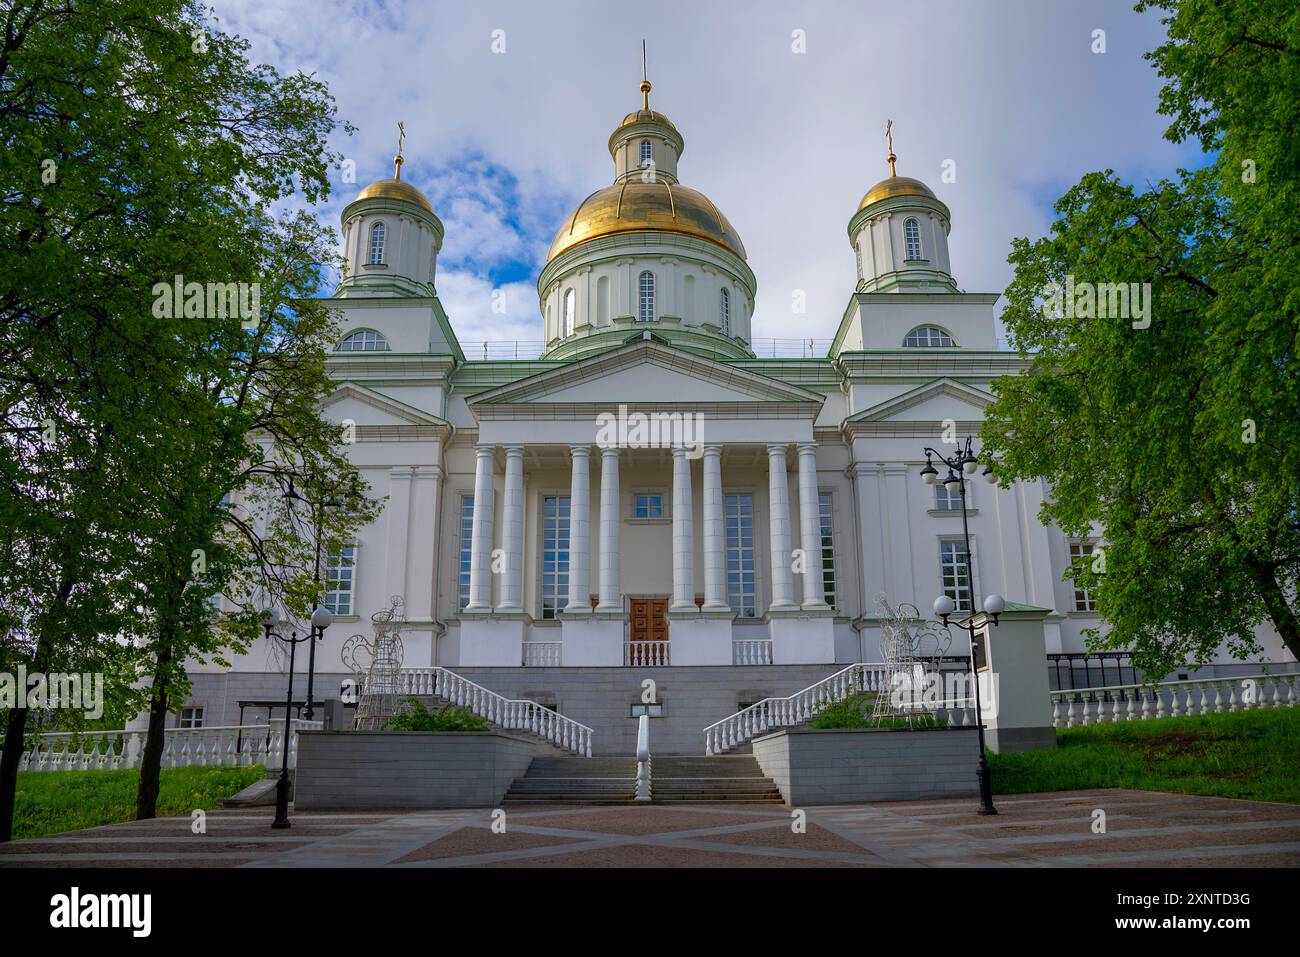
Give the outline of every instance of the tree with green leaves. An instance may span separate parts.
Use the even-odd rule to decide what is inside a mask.
[[[267,490],[296,471],[335,478],[349,494],[364,495],[335,446],[339,433],[319,418],[319,401],[330,388],[322,370],[332,322],[318,295],[319,266],[332,254],[326,232],[308,218],[270,218],[265,209],[295,192],[311,204],[328,194],[328,168],[338,160],[325,141],[337,127],[332,100],[319,80],[248,63],[246,42],[218,31],[194,0],[0,0],[0,317],[0,519],[9,546],[0,557],[0,655],[6,668],[44,669],[142,662],[154,679],[147,693],[152,715],[163,720],[184,661],[256,632],[252,581],[301,608],[309,591],[303,547],[274,512]],[[263,293],[253,316],[203,303],[198,310],[158,308],[160,291],[178,277],[203,284],[254,283]],[[0,839],[7,839],[27,710],[9,712],[0,771]],[[152,815],[163,724],[152,720],[142,781],[141,814]],[[229,588],[238,608],[213,628],[211,596]],[[342,529],[368,506],[356,501],[354,510],[335,510]],[[221,506],[232,493],[247,500],[240,515]]]
[[[1162,0],[1138,5],[1165,11],[1168,40],[1148,55],[1164,79],[1160,111],[1174,119],[1166,136],[1176,141],[1196,136],[1207,154],[1205,165],[1140,189],[1123,183],[1110,171],[1089,174],[1058,201],[1051,236],[1014,240],[1009,260],[1016,269],[1003,319],[1012,342],[1032,363],[1025,375],[999,381],[983,430],[985,446],[1001,464],[1003,480],[1046,478],[1053,491],[1040,516],[1079,537],[1101,526],[1104,556],[1066,573],[1096,592],[1099,610],[1111,627],[1089,638],[1096,647],[1132,648],[1136,665],[1154,676],[1209,660],[1222,644],[1240,658],[1260,653],[1256,629],[1270,624],[1291,652],[1300,657],[1300,366],[1300,8],[1285,0]],[[1149,315],[1115,314],[1119,290],[1149,305]],[[1067,285],[1076,295],[1062,303]]]

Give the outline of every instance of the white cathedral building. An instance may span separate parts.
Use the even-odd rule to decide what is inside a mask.
[[[445,230],[425,195],[399,176],[369,184],[341,213],[346,269],[334,297],[343,332],[328,365],[338,384],[325,409],[331,420],[356,424],[350,456],[386,508],[328,567],[328,605],[336,616],[316,651],[315,699],[339,699],[342,646],[397,594],[404,598],[404,666],[447,668],[507,697],[533,699],[595,729],[597,753],[632,754],[637,715],[649,707],[659,750],[700,753],[703,728],[764,697],[789,695],[852,663],[879,661],[879,595],[926,610],[941,592],[967,610],[991,592],[1043,611],[1043,656],[1054,687],[1132,681],[1124,655],[1086,656],[1082,630],[1100,624],[1092,597],[1065,574],[1098,540],[1071,540],[1036,517],[1048,489],[1041,483],[971,484],[970,555],[965,548],[959,497],[919,480],[926,446],[941,448],[946,425],[962,438],[978,431],[994,379],[1023,372],[1027,362],[996,343],[994,306],[1000,294],[961,291],[949,258],[950,210],[924,182],[893,174],[868,189],[846,226],[858,276],[827,356],[801,359],[758,358],[750,346],[757,282],[736,229],[706,195],[678,180],[685,137],[664,114],[650,110],[645,82],[641,109],[627,115],[608,138],[614,182],[589,195],[559,225],[537,284],[546,347],[537,360],[473,360],[464,354],[436,292],[436,266]],[[176,719],[183,724],[232,725],[283,707],[286,674],[261,641],[229,667],[193,666],[193,692]],[[647,442],[640,421],[691,425],[686,442]],[[1264,661],[1293,661],[1277,639],[1266,632]],[[954,629],[953,655],[968,655],[964,631]],[[610,417],[632,430],[611,442]],[[642,698],[646,678],[656,683],[653,706]],[[306,693],[300,665],[294,699]],[[1234,669],[1226,652],[1215,668]]]

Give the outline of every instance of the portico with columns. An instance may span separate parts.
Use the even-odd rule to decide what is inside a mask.
[[[732,665],[735,661],[733,625],[739,614],[762,626],[763,638],[754,638],[752,623],[744,641],[767,643],[760,651],[766,663],[834,664],[833,613],[823,596],[815,422],[824,397],[759,375],[745,374],[707,357],[685,356],[654,337],[633,337],[622,348],[470,397],[467,404],[478,423],[470,544],[469,601],[460,614],[459,659],[466,664],[516,664],[527,659],[528,622],[542,620],[547,609],[522,607],[522,575],[538,576],[538,559],[567,565],[565,600],[554,616],[560,624],[558,665],[623,667],[629,660],[628,644],[642,639],[631,631],[629,599],[663,595],[667,637],[663,663],[675,665]],[[755,573],[766,589],[752,609],[739,608],[728,588],[726,490],[738,480],[751,490],[759,479],[767,494],[753,530],[769,547],[756,550]],[[637,523],[629,507],[629,476],[662,475],[665,543],[659,569],[647,569],[647,556],[628,556],[623,529]],[[556,490],[555,471],[567,468],[567,547],[554,557],[543,557],[532,540],[538,532],[524,521],[526,495],[541,495],[524,465],[531,458]],[[664,425],[656,437],[635,435],[637,417]],[[617,383],[618,403],[592,400]],[[690,396],[690,402],[663,402],[665,395]],[[798,536],[791,504],[797,502]]]

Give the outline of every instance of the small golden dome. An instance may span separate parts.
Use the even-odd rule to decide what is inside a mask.
[[[747,254],[737,232],[709,199],[700,192],[662,181],[647,183],[628,181],[603,188],[588,196],[567,219],[553,240],[547,256],[548,262],[572,246],[604,236],[635,231],[664,231],[692,236],[720,245],[744,260]]]
[[[936,199],[935,195],[928,186],[915,178],[891,176],[879,182],[870,189],[863,198],[859,206],[860,210],[871,204],[885,199],[902,196],[918,196]]]
[[[430,213],[434,212],[430,203],[421,191],[407,182],[396,179],[384,179],[372,183],[365,187],[356,197],[356,201],[373,198],[392,199],[406,202],[416,205]]]
[[[675,125],[669,120],[665,114],[656,111],[646,110],[640,110],[628,114],[620,124],[619,129],[640,122],[649,122],[664,125],[676,131]]]

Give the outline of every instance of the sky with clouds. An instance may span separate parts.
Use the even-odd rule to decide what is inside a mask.
[[[899,173],[926,181],[952,210],[951,257],[958,286],[972,292],[1001,291],[1011,278],[1006,259],[1012,237],[1042,235],[1051,224],[1053,201],[1087,171],[1112,168],[1126,181],[1142,183],[1203,162],[1194,147],[1164,141],[1165,118],[1156,114],[1160,79],[1144,56],[1164,35],[1156,14],[1134,14],[1132,0],[853,0],[797,4],[756,0],[658,0],[654,4],[580,0],[353,2],[338,0],[210,0],[220,27],[250,40],[252,60],[316,74],[330,86],[341,116],[359,128],[334,146],[357,165],[355,185],[336,174],[335,194],[316,211],[331,226],[362,184],[391,175],[397,120],[407,123],[404,177],[425,191],[446,229],[436,285],[467,353],[481,340],[541,340],[535,283],[553,234],[580,199],[614,179],[606,139],[624,114],[639,107],[640,40],[648,43],[652,107],[667,114],[686,138],[679,178],[709,196],[739,231],[758,281],[754,338],[831,338],[854,286],[854,259],[845,228],[866,189],[886,175],[885,118],[893,118]],[[806,292],[807,314],[792,314],[793,291]],[[492,290],[505,291],[506,313],[492,312]],[[1095,30],[1105,30],[1105,53],[1093,53]],[[946,160],[955,164],[955,183],[941,181]]]

